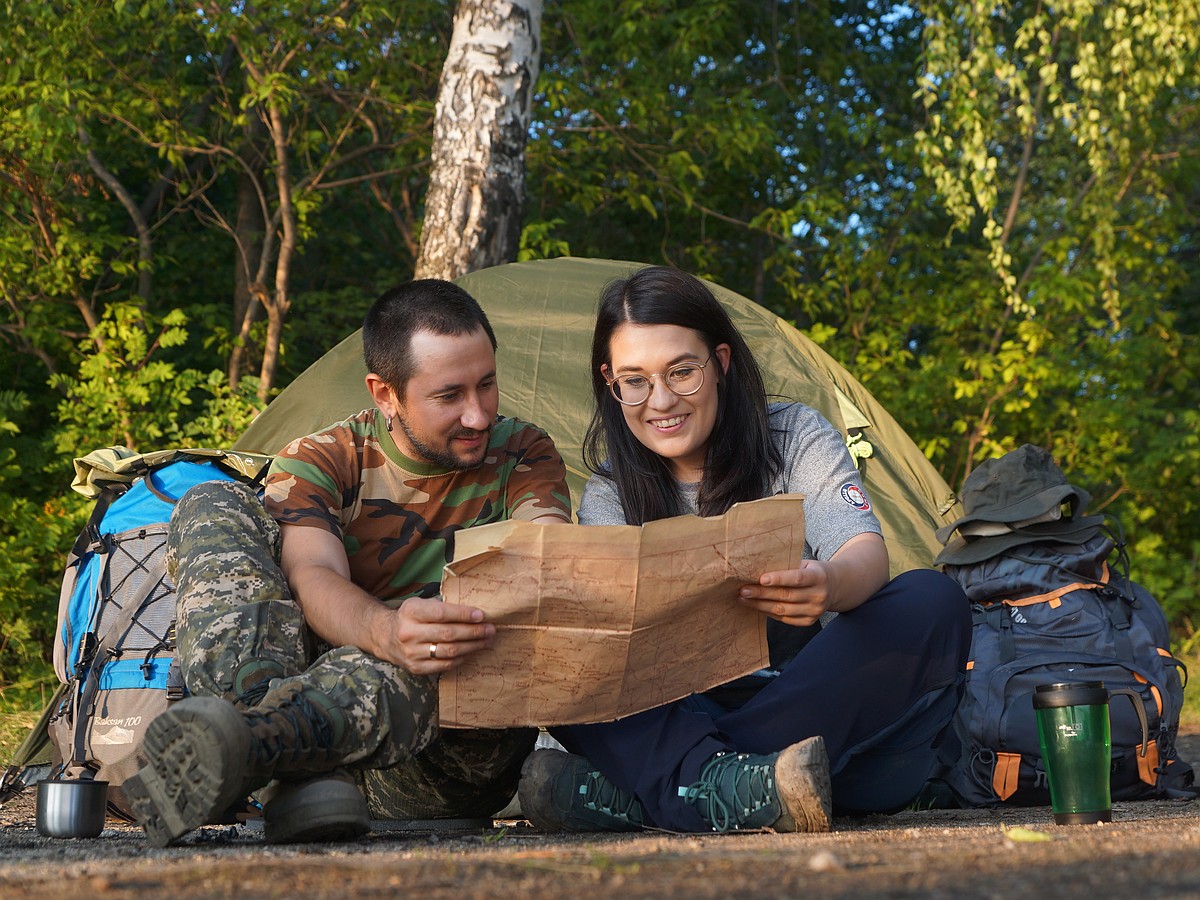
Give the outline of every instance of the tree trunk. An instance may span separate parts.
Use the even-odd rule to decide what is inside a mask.
[[[273,97],[266,105],[266,123],[274,148],[274,169],[278,206],[274,219],[278,220],[280,229],[279,248],[276,256],[273,291],[263,293],[268,317],[268,327],[261,366],[258,399],[266,405],[277,369],[282,339],[283,324],[290,309],[291,301],[289,291],[290,267],[296,248],[296,213],[293,204],[286,124],[278,102]]]
[[[235,338],[228,366],[228,382],[231,389],[237,389],[247,359],[250,354],[250,329],[263,310],[261,299],[262,286],[255,281],[263,249],[263,237],[266,227],[264,204],[257,173],[264,171],[266,162],[262,146],[265,131],[258,116],[249,115],[244,130],[245,140],[238,153],[241,163],[238,173],[236,200],[237,207],[234,238],[236,256],[232,321]]]
[[[465,273],[515,260],[518,251],[524,199],[525,152],[534,89],[539,69],[542,0],[460,0],[435,111],[430,187],[428,191],[416,276],[452,279]]]

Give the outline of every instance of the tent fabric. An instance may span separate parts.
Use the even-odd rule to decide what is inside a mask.
[[[581,443],[592,412],[588,368],[595,311],[603,286],[644,266],[640,263],[572,258],[561,258],[504,265],[474,272],[457,280],[484,308],[497,334],[501,413],[536,423],[552,436],[567,464],[569,485],[576,504],[588,475],[581,460]],[[893,573],[930,566],[942,546],[933,533],[955,519],[955,498],[951,489],[897,422],[852,375],[801,332],[776,315],[728,289],[708,283],[746,339],[761,366],[770,393],[815,407],[848,437],[858,436],[870,445],[870,457],[858,459],[861,473],[888,543]],[[234,445],[235,450],[274,454],[294,440],[373,404],[365,386],[360,333],[355,332],[326,353],[271,402]]]

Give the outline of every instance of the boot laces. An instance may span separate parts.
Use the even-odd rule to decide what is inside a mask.
[[[303,692],[298,692],[270,709],[254,708],[245,711],[250,726],[260,737],[255,758],[263,765],[273,767],[282,761],[294,762],[331,749],[335,739],[333,723]]]
[[[253,707],[259,704],[268,692],[270,685],[269,681],[264,679],[248,688],[234,698],[233,703],[241,709],[245,710]]]
[[[586,779],[579,789],[585,807],[640,825],[642,824],[642,811],[641,804],[633,794],[623,791],[597,771],[593,770],[587,773]]]
[[[737,754],[726,752],[717,754],[704,765],[697,782],[685,788],[679,788],[679,794],[685,803],[696,806],[701,815],[716,832],[723,833],[740,828],[753,813],[778,802],[775,788],[773,758],[753,757],[749,754]]]

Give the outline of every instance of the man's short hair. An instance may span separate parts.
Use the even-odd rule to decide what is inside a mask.
[[[413,335],[422,330],[448,336],[469,334],[482,327],[495,350],[498,342],[486,315],[476,300],[463,289],[454,283],[438,279],[420,279],[391,288],[378,298],[367,313],[362,330],[364,360],[369,372],[373,372],[402,395],[414,369],[411,349]]]

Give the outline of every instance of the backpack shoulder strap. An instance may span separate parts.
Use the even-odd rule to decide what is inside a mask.
[[[71,559],[79,559],[90,549],[99,544],[102,540],[101,523],[111,505],[128,490],[129,484],[116,482],[106,485],[100,492],[86,524],[77,537],[71,549]]]

